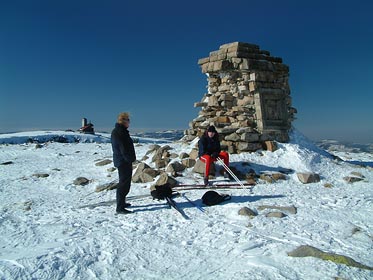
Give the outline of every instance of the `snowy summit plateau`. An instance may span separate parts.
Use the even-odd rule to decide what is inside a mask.
[[[190,168],[172,174],[177,183],[174,190],[178,192],[173,198],[183,215],[168,206],[164,200],[154,200],[150,195],[150,188],[155,182],[132,182],[128,199],[132,205],[128,208],[135,213],[128,215],[115,215],[115,190],[99,188],[116,183],[118,176],[112,162],[112,153],[109,134],[103,133],[94,135],[60,131],[41,131],[0,134],[0,279],[202,279],[373,279],[373,153],[368,150],[338,150],[338,144],[324,143],[324,150],[307,139],[298,131],[292,128],[288,143],[276,142],[277,148],[274,152],[263,150],[230,154],[230,167],[241,175],[242,182],[250,173],[251,185],[216,187],[232,183],[219,174],[223,167],[216,162],[216,175],[209,188],[192,188],[204,178]],[[134,174],[141,163],[153,168],[154,147],[166,147],[173,156],[170,163],[179,162],[181,154],[189,154],[196,143],[172,139],[159,133],[156,138],[133,134],[138,162],[134,166]],[[217,192],[232,198],[213,207],[202,203],[202,195],[215,187]],[[304,182],[300,174],[317,174],[318,179],[310,183]]]

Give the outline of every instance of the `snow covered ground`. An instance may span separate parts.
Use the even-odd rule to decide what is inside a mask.
[[[115,216],[115,191],[94,192],[96,187],[117,179],[117,172],[107,170],[113,165],[95,166],[98,161],[112,157],[109,135],[96,136],[54,131],[50,132],[28,132],[0,135],[0,279],[227,279],[337,279],[373,279],[373,271],[343,265],[310,257],[302,258],[292,258],[286,254],[301,245],[310,245],[324,251],[344,255],[368,266],[373,267],[373,174],[372,169],[373,155],[369,153],[349,153],[345,162],[337,161],[303,137],[299,132],[293,132],[290,143],[278,144],[279,148],[276,152],[261,151],[231,155],[231,166],[243,171],[253,168],[257,174],[285,169],[295,170],[284,179],[271,184],[260,180],[251,193],[241,189],[219,190],[232,196],[231,200],[219,205],[206,208],[200,200],[206,190],[191,190],[185,192],[188,198],[206,209],[205,214],[181,197],[174,199],[190,219],[185,219],[165,204],[147,197],[131,201],[134,214]],[[173,153],[190,152],[192,145],[140,137],[136,148],[137,158],[141,159],[153,143],[171,145]],[[295,206],[298,212],[282,218],[266,218],[269,209],[259,210],[262,205],[281,206]],[[320,183],[303,184],[298,180],[296,172],[314,172],[320,174]],[[133,183],[129,197],[149,193],[150,184]],[[178,180],[183,183],[201,182],[201,178],[188,168]],[[366,178],[362,181],[349,184],[342,179],[346,176],[351,176],[351,172],[358,172]],[[258,215],[251,219],[237,214],[243,206],[257,211]],[[39,139],[41,143],[52,138],[74,143],[45,142],[38,149],[36,143],[27,143],[28,138]],[[78,177],[87,177],[91,182],[84,186],[77,186],[72,183]],[[343,152],[335,152],[339,157],[344,158]]]

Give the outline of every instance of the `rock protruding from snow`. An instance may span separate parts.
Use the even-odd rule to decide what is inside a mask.
[[[247,207],[242,207],[238,212],[239,215],[243,216],[247,216],[251,218],[256,216],[259,214],[253,210]]]
[[[142,162],[138,165],[136,170],[132,177],[132,182],[135,183],[145,183],[152,182],[156,176],[157,176],[161,173],[159,171],[152,168],[148,165],[147,164]]]
[[[308,245],[304,245],[300,246],[294,250],[288,253],[288,256],[295,257],[313,257],[334,262],[335,263],[343,264],[349,266],[355,267],[363,269],[373,270],[373,267],[367,266],[358,262],[351,258],[346,256],[333,253],[329,253]]]
[[[112,160],[108,159],[103,159],[105,160],[102,160],[96,163],[95,165],[98,166],[102,166],[107,165],[112,163]]]
[[[314,173],[310,173],[306,172],[307,173],[297,173],[297,176],[301,183],[302,182],[303,184],[314,183],[319,182],[320,180],[320,176],[318,174]]]
[[[84,177],[79,177],[75,179],[73,183],[75,185],[83,186],[89,184],[90,180]]]
[[[170,184],[172,187],[176,185],[177,183],[177,182],[174,178],[170,176],[166,173],[161,173],[155,184],[157,186],[165,185],[166,184]]]
[[[351,183],[353,183],[361,181],[365,179],[365,177],[359,172],[351,172],[351,175],[349,176],[347,176],[343,178],[346,182]]]

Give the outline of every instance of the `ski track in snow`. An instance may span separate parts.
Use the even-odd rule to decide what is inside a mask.
[[[320,173],[321,183],[303,185],[297,180],[295,172],[288,174],[288,179],[271,184],[260,182],[254,187],[252,196],[245,190],[222,190],[218,192],[231,194],[233,199],[218,206],[204,207],[207,211],[203,213],[180,196],[174,199],[190,219],[186,220],[163,201],[156,201],[148,197],[132,201],[134,214],[121,216],[115,216],[115,191],[94,192],[96,186],[110,182],[117,178],[117,173],[106,170],[113,165],[95,166],[96,161],[112,157],[110,143],[47,143],[40,149],[36,149],[34,144],[0,145],[0,162],[13,161],[12,165],[0,165],[0,247],[0,279],[220,279],[331,279],[335,277],[350,279],[373,279],[372,271],[350,267],[312,258],[291,258],[286,254],[300,245],[310,245],[329,252],[346,255],[366,265],[372,266],[373,238],[373,178],[371,170],[344,163],[337,163],[320,153],[296,134],[292,144],[279,144],[280,149],[274,152],[245,153],[231,156],[232,165],[243,170],[252,168],[258,173],[262,171],[274,171],[284,168],[300,172],[308,171]],[[258,211],[259,215],[252,219],[236,214],[240,208],[246,206],[253,209],[261,205],[297,206],[298,213],[280,219],[264,217],[267,210]],[[361,172],[367,180],[351,184],[346,183],[341,179],[352,171]],[[129,196],[149,193],[150,184],[133,184]],[[183,191],[189,199],[202,206],[201,200],[204,190]],[[202,178],[188,170],[178,179],[185,183],[200,182]],[[168,143],[175,153],[189,152],[192,147],[179,143]],[[81,175],[92,180],[88,186],[75,186],[72,181]],[[141,159],[147,151],[148,144],[136,145],[137,158]],[[36,178],[34,173],[49,173],[49,178]],[[333,183],[333,188],[324,188],[323,183]],[[248,162],[250,166],[241,166],[242,162]]]

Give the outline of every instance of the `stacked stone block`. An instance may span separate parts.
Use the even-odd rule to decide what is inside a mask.
[[[268,51],[262,50],[257,45],[238,42],[221,45],[219,50],[211,52],[208,58],[199,59],[198,63],[201,67],[203,73],[207,74],[208,90],[200,102],[196,102],[193,106],[202,108],[197,118],[190,122],[189,129],[185,131],[186,138],[192,139],[196,136],[201,136],[209,125],[215,125],[220,135],[222,143],[230,153],[237,153],[245,151],[254,151],[262,147],[263,141],[275,140],[281,142],[288,142],[288,133],[296,111],[291,105],[290,88],[288,83],[289,75],[289,67],[283,64],[280,57],[272,57]]]

